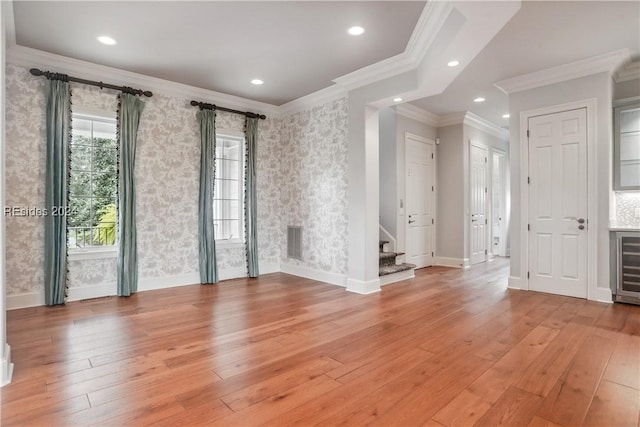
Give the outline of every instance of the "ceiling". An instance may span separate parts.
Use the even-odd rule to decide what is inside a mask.
[[[278,105],[282,104],[332,85],[333,79],[403,52],[424,6],[424,1],[287,2],[199,1],[145,1],[141,2],[117,1],[13,1],[17,45],[23,46],[202,88]],[[107,35],[117,40],[117,46],[106,46],[97,42],[96,36]],[[365,34],[356,37],[348,35],[346,30],[355,24],[365,28]],[[249,83],[254,78],[262,79],[265,83],[259,87]]]
[[[441,94],[413,101],[414,105],[439,115],[464,111],[470,111],[501,126],[508,126],[509,119],[501,117],[508,111],[508,97],[492,84],[501,80],[564,64],[624,48],[630,49],[633,59],[637,60],[640,55],[640,1],[570,1],[566,2],[548,1],[523,1],[520,9],[479,54],[468,64],[456,78]],[[483,97],[487,100],[482,103],[473,103],[475,97]]]
[[[91,62],[276,105],[281,105],[332,85],[332,80],[405,51],[426,2],[422,1],[255,1],[144,1],[140,2],[118,1],[14,1],[16,44]],[[453,81],[442,93],[413,101],[414,105],[439,115],[457,112],[470,111],[501,126],[507,127],[508,97],[493,85],[497,81],[628,47],[636,61],[640,55],[640,1],[523,1],[515,15],[476,56],[451,71]],[[109,35],[118,41],[117,46],[105,46],[96,41],[97,35]],[[352,25],[362,25],[366,30],[363,36],[352,37],[345,30]],[[454,2],[462,13],[480,5],[476,2]],[[249,83],[254,77],[265,81],[260,87]],[[491,10],[495,2],[484,2],[481,10]],[[487,99],[479,105],[472,100],[479,95]]]

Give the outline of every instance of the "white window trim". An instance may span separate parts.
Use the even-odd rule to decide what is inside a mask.
[[[68,248],[68,260],[71,261],[81,260],[100,259],[117,258],[118,254],[117,241],[116,244],[109,246],[91,246],[79,248]],[[76,117],[83,120],[89,120],[106,123],[117,122],[117,114],[113,112],[101,110],[85,108],[74,108],[74,112],[72,113],[72,117]],[[119,203],[117,199],[115,203]]]
[[[246,244],[245,239],[245,233],[243,232],[241,238],[225,239],[215,238],[216,245],[216,249],[229,249],[244,248]],[[246,137],[245,133],[237,130],[223,129],[216,129],[216,138],[219,136],[223,137],[226,136],[238,138],[242,138],[242,154],[246,148]],[[242,179],[240,182],[243,187],[240,193],[240,212],[245,212],[244,211],[244,199],[242,195],[245,191],[244,187],[246,170],[244,170],[245,166],[244,154],[241,158],[242,172]],[[238,219],[242,225],[241,228],[244,232],[244,217],[241,213]]]
[[[222,239],[220,240],[216,239],[216,249],[233,249],[244,248],[245,246],[245,241],[240,239]]]
[[[116,244],[111,246],[99,246],[80,248],[69,249],[68,256],[70,261],[84,260],[95,259],[116,258],[118,254],[118,250]]]

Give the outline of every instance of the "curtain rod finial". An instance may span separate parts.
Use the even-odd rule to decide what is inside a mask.
[[[35,76],[41,76],[45,73],[39,69],[35,68],[31,68],[30,71],[31,74]]]
[[[190,105],[194,106],[198,106],[200,104],[197,101],[193,100],[190,103]]]

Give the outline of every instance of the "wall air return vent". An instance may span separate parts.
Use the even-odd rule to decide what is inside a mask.
[[[299,226],[287,226],[287,257],[302,260],[302,233],[303,229]]]

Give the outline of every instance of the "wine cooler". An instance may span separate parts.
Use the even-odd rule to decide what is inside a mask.
[[[616,269],[614,270],[616,274],[616,284],[614,292],[614,300],[620,302],[624,302],[636,304],[640,304],[640,232],[617,232],[615,241],[616,247]]]

